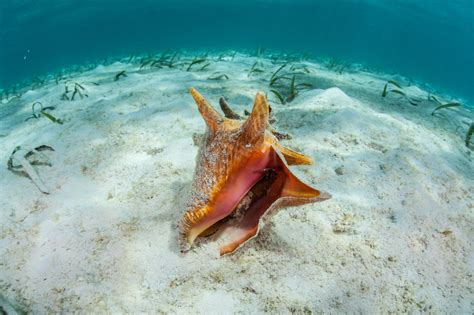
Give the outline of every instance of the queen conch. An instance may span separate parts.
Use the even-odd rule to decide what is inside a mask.
[[[312,164],[311,158],[282,146],[269,129],[269,115],[270,109],[265,96],[261,91],[256,94],[252,112],[245,121],[226,118],[213,108],[205,98],[195,89],[191,87],[190,91],[207,126],[207,131],[199,151],[190,200],[179,226],[181,246],[183,252],[188,251],[198,237],[215,236],[219,243],[221,255],[231,253],[257,235],[262,218],[282,207],[295,206],[329,199],[331,196],[304,183],[291,172],[288,165]]]

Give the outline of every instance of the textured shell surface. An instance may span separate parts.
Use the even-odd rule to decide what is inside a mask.
[[[325,200],[329,198],[329,194],[323,193],[300,181],[288,168],[288,164],[311,164],[311,158],[280,145],[269,124],[270,108],[263,93],[257,93],[252,112],[246,120],[225,118],[218,112],[194,89],[189,89],[207,126],[206,134],[199,148],[192,188],[192,192],[180,224],[180,238],[182,251],[187,251],[199,236],[208,236],[214,234],[226,242],[220,247],[221,255],[232,252],[257,235],[261,219],[277,208]]]

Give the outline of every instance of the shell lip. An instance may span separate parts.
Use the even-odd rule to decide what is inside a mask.
[[[272,147],[270,158],[266,166],[262,169],[263,175],[241,198],[237,206],[222,219],[212,225],[215,230],[213,232],[213,238],[221,241],[220,252],[221,256],[235,251],[257,235],[260,228],[262,219],[274,213],[280,204],[285,204],[285,200],[303,204],[316,201],[322,201],[331,197],[330,195],[315,189],[299,181],[291,172],[288,168],[284,160],[277,150]]]
[[[232,253],[257,235],[261,225],[261,221],[265,221],[278,208],[303,204],[330,199],[331,195],[313,188],[299,180],[290,170],[282,154],[274,146],[270,146],[264,159],[258,159],[259,163],[252,164],[252,168],[247,168],[230,182],[224,191],[219,190],[216,194],[226,201],[229,191],[233,193],[232,197],[236,198],[235,203],[219,204],[214,204],[213,211],[207,214],[205,218],[189,229],[186,237],[188,249],[197,238],[209,237],[220,242],[220,256]],[[239,180],[246,181],[246,190],[232,189],[239,185]],[[249,176],[259,174],[250,179]],[[238,195],[234,191],[239,191]]]
[[[223,243],[220,247],[220,256],[232,253],[253,238],[257,236],[261,219],[279,198],[284,185],[285,179],[284,172],[280,167],[275,168],[265,168],[265,174],[242,199],[249,198],[250,202],[241,209],[239,209],[241,213],[232,213],[224,220],[226,220],[218,230],[215,238],[219,239],[223,239]]]
[[[206,209],[202,209],[198,211],[203,213],[202,217],[194,221],[185,231],[185,238],[187,243],[187,247],[191,246],[197,238],[218,222],[224,219],[233,213],[235,209],[247,195],[252,188],[261,180],[265,173],[265,169],[269,161],[271,150],[265,148],[263,151],[254,154],[237,170],[232,173],[224,185],[218,190],[214,192],[215,197],[206,205]]]

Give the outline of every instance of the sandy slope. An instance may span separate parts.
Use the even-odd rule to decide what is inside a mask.
[[[218,258],[216,245],[208,241],[182,257],[178,250],[176,225],[183,211],[192,178],[197,148],[193,145],[192,134],[204,131],[204,125],[187,90],[191,86],[197,87],[215,106],[220,95],[225,95],[238,112],[249,109],[257,89],[268,91],[268,77],[278,66],[264,60],[266,72],[247,78],[247,72],[256,59],[241,56],[232,61],[213,62],[208,72],[188,72],[178,69],[138,70],[136,65],[118,63],[86,72],[74,79],[86,86],[89,97],[74,101],[59,101],[65,87],[53,83],[26,93],[21,98],[0,106],[0,290],[2,304],[39,313],[66,311],[102,312],[224,313],[397,312],[420,311],[467,313],[473,310],[473,213],[474,177],[472,152],[462,143],[467,126],[463,122],[472,119],[472,113],[464,109],[447,110],[434,117],[429,115],[435,104],[425,101],[415,108],[399,97],[379,97],[386,78],[363,72],[337,74],[317,64],[306,63],[312,73],[304,77],[321,89],[302,92],[291,104],[279,105],[271,98],[278,121],[277,128],[294,136],[284,143],[313,157],[316,165],[291,168],[299,177],[334,196],[327,202],[283,210],[273,217],[258,237],[233,255]],[[50,190],[50,195],[43,195],[29,179],[15,175],[4,167],[15,145],[32,148],[42,144],[50,144],[57,150],[50,155],[53,167],[38,166],[37,170]],[[31,114],[31,104],[36,100],[58,107],[52,113],[65,121],[64,125],[53,124],[44,117],[23,122]],[[230,76],[230,80],[216,81],[206,80],[210,73],[221,70]],[[128,77],[116,81],[112,78],[119,70],[127,70]],[[410,93],[426,99],[426,92],[411,86]]]

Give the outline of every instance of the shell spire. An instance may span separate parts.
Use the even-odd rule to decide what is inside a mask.
[[[198,107],[200,113],[207,125],[212,131],[216,131],[218,127],[224,120],[223,116],[213,108],[207,100],[194,88],[190,88],[189,91],[196,103]]]

